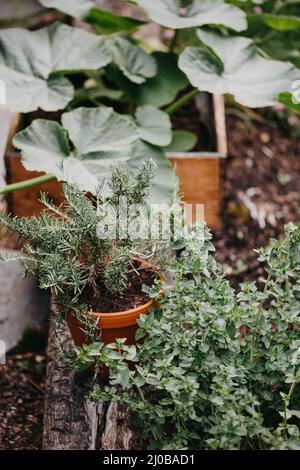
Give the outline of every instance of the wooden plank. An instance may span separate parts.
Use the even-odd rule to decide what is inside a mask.
[[[195,209],[193,211],[193,216],[191,221],[202,220],[203,216],[210,228],[217,230],[222,227],[223,194],[224,168],[224,160],[227,155],[227,145],[225,116],[224,99],[222,95],[213,95],[211,102],[213,109],[212,124],[215,134],[215,152],[203,152],[169,153],[167,156],[176,169],[180,184],[180,192],[185,203],[204,206],[204,214],[200,210],[197,217]],[[205,95],[200,99],[205,100],[202,110],[203,118],[208,126],[212,114],[208,112],[209,106]],[[200,106],[202,102],[197,104]]]
[[[227,138],[226,123],[225,106],[224,101],[224,96],[219,94],[213,94],[213,98],[214,120],[215,124],[214,126],[216,131],[216,151],[226,157],[228,152]]]
[[[113,402],[108,406],[102,402],[94,403],[89,400],[88,395],[90,384],[87,376],[80,376],[67,368],[60,356],[55,337],[53,324],[51,323],[50,328],[47,354],[48,360],[46,379],[46,388],[44,422],[43,439],[43,450],[133,450],[133,443],[137,441],[129,410]],[[61,339],[66,349],[71,351],[74,346],[69,330],[66,326],[62,333]]]
[[[48,450],[85,450],[94,449],[96,445],[96,439],[98,426],[103,418],[103,403],[93,404],[87,399],[87,390],[85,385],[77,381],[74,372],[67,370],[62,362],[59,358],[59,351],[55,341],[53,324],[50,329],[48,348],[47,352],[48,360],[46,382],[45,410],[44,419],[43,449]],[[71,337],[67,327],[62,336],[63,343],[68,350],[73,347]]]
[[[188,204],[199,205],[204,205],[204,217],[209,227],[218,230],[221,226],[221,210],[220,195],[222,192],[222,183],[221,172],[223,159],[216,156],[211,157],[196,153],[192,156],[188,154],[172,154],[168,155],[169,159],[176,168],[176,172],[179,178],[180,184],[180,193],[184,202]],[[203,213],[199,212],[201,219]],[[194,216],[193,221],[197,220]]]

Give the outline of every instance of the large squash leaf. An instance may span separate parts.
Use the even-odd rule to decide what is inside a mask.
[[[68,79],[57,72],[85,69],[97,69],[105,66],[111,61],[111,57],[105,46],[103,39],[78,28],[73,28],[63,24],[57,23],[34,32],[16,28],[0,30],[0,78],[6,83],[7,97],[7,108],[13,111],[24,112],[29,112],[40,108],[46,111],[53,111],[64,108],[74,96],[74,88]]]
[[[134,83],[140,84],[146,81],[146,79],[153,77],[156,73],[157,69],[155,59],[138,46],[133,44],[129,41],[121,37],[112,37],[107,42],[107,46],[112,56],[113,61],[127,78]]]
[[[40,171],[55,175],[59,180],[75,183],[82,189],[95,193],[101,180],[109,171],[111,166],[120,161],[124,162],[130,158],[131,144],[140,137],[138,127],[129,119],[114,112],[112,108],[100,107],[102,108],[80,108],[62,115],[62,126],[56,122],[40,119],[35,120],[30,126],[16,135],[14,139],[14,145],[22,152],[22,161],[26,169],[34,171]]]
[[[122,16],[105,9],[103,9],[90,0],[38,0],[42,5],[48,8],[54,8],[70,16],[84,20],[92,25],[96,32],[100,34],[111,34],[122,31],[134,31],[145,22],[129,17]]]
[[[138,107],[135,114],[136,120],[140,130],[141,135],[141,139],[154,145],[159,146],[166,146],[170,144],[172,139],[171,123],[170,118],[168,114],[150,105]]]
[[[62,125],[68,131],[69,136],[75,147],[74,154],[80,157],[87,154],[108,151],[116,151],[121,150],[127,147],[135,140],[139,137],[139,133],[135,125],[131,123],[129,118],[114,112],[113,108],[103,106],[99,108],[79,108],[62,115]]]
[[[111,174],[111,168],[118,164],[124,164],[135,169],[141,162],[153,158],[157,164],[155,182],[151,194],[151,198],[166,201],[173,192],[172,179],[172,171],[161,149],[141,141],[141,130],[131,117],[119,115],[112,108],[102,107],[100,108],[81,108],[62,114],[62,125],[56,122],[41,119],[37,119],[27,128],[16,135],[14,139],[14,145],[21,151],[23,164],[29,171],[39,171],[55,175],[58,180],[77,184],[79,188],[95,194],[101,185],[102,193],[108,193],[109,189],[107,182]]]
[[[276,104],[280,93],[291,89],[292,80],[299,78],[300,72],[289,63],[266,59],[258,54],[251,39],[239,37],[223,37],[219,35],[198,30],[198,36],[213,52],[203,47],[187,47],[179,57],[179,66],[186,74],[193,86],[212,93],[228,93],[233,95],[238,102],[250,107],[257,107],[270,106]]]
[[[194,0],[185,8],[181,7],[182,3],[181,0],[136,0],[137,4],[146,10],[148,15],[151,20],[166,27],[175,29],[188,28],[211,24],[224,25],[229,27],[237,31],[245,30],[247,26],[246,17],[245,13],[237,7],[227,4],[222,0]]]

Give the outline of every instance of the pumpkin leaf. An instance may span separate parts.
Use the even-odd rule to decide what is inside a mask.
[[[75,147],[74,154],[80,157],[87,154],[97,152],[122,150],[125,147],[127,147],[140,136],[136,127],[129,118],[114,112],[113,108],[103,106],[99,108],[86,108],[82,107],[66,113],[62,114],[62,125],[68,131],[69,136]]]
[[[166,152],[186,152],[190,151],[194,148],[196,144],[198,139],[196,135],[193,133],[189,131],[181,130],[175,130],[172,134],[172,140],[170,144],[163,149]]]
[[[130,158],[131,149],[130,144],[139,138],[139,132],[135,124],[129,119],[114,112],[112,108],[100,107],[102,108],[81,108],[62,114],[62,126],[57,122],[40,119],[35,120],[30,126],[16,135],[14,139],[14,145],[22,152],[22,162],[27,170],[34,171],[42,171],[56,176],[58,180],[76,183],[81,189],[95,193],[100,182],[110,171],[110,167],[116,163],[123,162]]]
[[[112,37],[107,42],[107,46],[112,56],[113,61],[127,78],[131,81],[138,84],[145,82],[145,80],[154,76],[157,70],[155,59],[138,46],[133,44],[129,41],[121,37]]]
[[[179,66],[186,74],[193,86],[205,91],[222,94],[227,93],[233,95],[238,102],[249,107],[257,107],[270,106],[278,103],[278,94],[290,89],[292,81],[299,78],[300,72],[291,64],[264,58],[258,54],[251,39],[240,37],[223,37],[219,35],[198,30],[197,33],[199,37],[212,51],[204,47],[187,47],[179,57]]]
[[[209,24],[222,25],[229,27],[237,31],[245,30],[247,26],[246,17],[245,13],[240,9],[232,5],[226,3],[222,0],[194,0],[185,8],[181,8],[181,0],[136,0],[136,4],[145,9],[150,19],[159,24],[168,28],[178,29],[183,28],[190,28]]]
[[[150,105],[138,107],[135,114],[135,117],[139,127],[141,135],[141,139],[154,145],[160,146],[164,146],[169,145],[172,139],[171,124],[170,118],[168,114]]]
[[[58,180],[75,184],[81,189],[96,194],[100,186],[103,195],[108,195],[110,190],[107,184],[111,175],[111,170],[114,165],[125,164],[131,168],[135,169],[139,167],[142,161],[153,159],[157,165],[154,185],[151,190],[150,200],[158,202],[169,200],[173,194],[172,171],[170,165],[161,149],[140,140],[140,130],[131,117],[120,115],[111,108],[103,107],[97,108],[78,108],[62,115],[62,126],[58,122],[41,119],[37,119],[28,127],[16,135],[13,142],[15,147],[21,151],[23,166],[30,171],[39,171],[55,175]]]
[[[6,83],[7,95],[7,108],[13,111],[24,112],[29,112],[40,108],[46,111],[53,111],[64,108],[74,96],[74,89],[70,81],[58,72],[62,72],[86,69],[97,69],[105,66],[112,60],[104,44],[104,40],[79,28],[74,28],[60,23],[56,23],[48,27],[35,31],[16,28],[0,30],[0,77]]]
[[[60,169],[62,160],[70,155],[71,151],[67,131],[63,129],[59,123],[43,119],[35,119],[31,125],[24,130],[16,134],[13,141],[16,148],[21,150],[22,154],[22,161],[26,169],[30,171],[42,171],[51,174],[56,174]]]

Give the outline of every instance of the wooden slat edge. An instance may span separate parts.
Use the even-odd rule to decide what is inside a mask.
[[[222,154],[227,155],[228,153],[227,137],[226,124],[226,120],[224,100],[224,96],[219,94],[213,94],[213,101],[214,115],[216,134],[216,139],[217,151]]]

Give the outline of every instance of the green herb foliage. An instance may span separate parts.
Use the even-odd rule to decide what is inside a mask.
[[[134,255],[138,252],[143,256],[142,248],[144,241],[135,240],[125,235],[105,238],[99,236],[99,230],[107,221],[107,207],[114,207],[118,215],[119,198],[126,198],[127,204],[144,204],[153,174],[153,161],[143,164],[136,172],[130,173],[125,167],[114,167],[110,183],[111,196],[105,198],[101,198],[101,190],[96,198],[90,199],[87,194],[70,185],[64,185],[64,194],[66,201],[61,207],[55,207],[44,194],[42,200],[47,209],[39,217],[23,218],[13,218],[8,215],[0,215],[0,222],[27,240],[21,258],[25,274],[37,274],[41,288],[50,289],[57,307],[57,321],[59,325],[70,312],[82,322],[86,335],[93,338],[96,325],[89,314],[89,302],[100,299],[102,295],[111,292],[121,294],[127,285],[127,277]],[[128,224],[134,221],[135,214],[128,220]]]
[[[116,399],[130,406],[141,423],[150,446],[165,449],[300,449],[299,429],[300,407],[300,342],[299,328],[300,314],[300,227],[289,223],[286,227],[284,241],[272,240],[267,248],[258,250],[260,260],[265,263],[266,277],[255,282],[243,283],[238,294],[230,287],[212,253],[211,233],[201,226],[194,227],[187,237],[185,249],[176,263],[173,283],[158,283],[149,294],[160,304],[151,314],[140,319],[137,337],[144,340],[135,347],[127,347],[122,341],[104,348],[99,345],[91,345],[84,351],[77,351],[79,362],[98,359],[98,363],[106,362],[110,366],[112,375],[111,385],[121,384],[121,392],[112,386],[103,388],[96,384],[92,398]],[[136,362],[136,371],[130,371],[124,360],[129,357]],[[136,397],[127,391],[131,386],[137,391]]]

